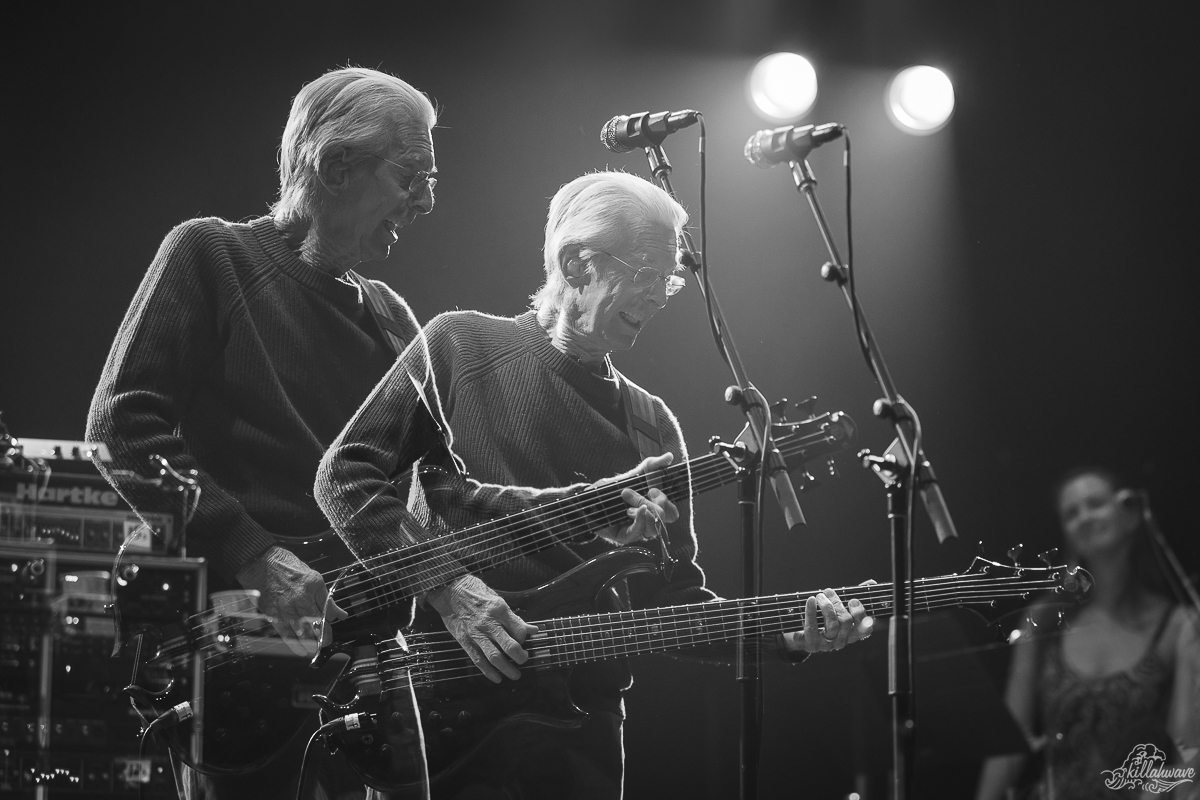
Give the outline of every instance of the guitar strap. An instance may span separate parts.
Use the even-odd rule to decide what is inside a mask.
[[[631,382],[620,373],[614,370],[619,377],[622,397],[626,413],[627,433],[637,448],[642,459],[660,455],[664,452],[663,437],[657,421],[657,414],[653,398],[648,392]],[[671,577],[675,560],[670,553],[670,542],[666,527],[659,524],[659,541],[661,564],[664,577],[669,581]],[[628,602],[627,582],[621,580],[620,585],[624,595],[623,599]]]
[[[379,289],[367,279],[351,270],[350,275],[362,291],[369,314],[398,358],[407,350],[409,344],[404,337],[404,329],[396,318]],[[440,401],[434,388],[433,393],[433,403],[430,402],[428,389],[433,388],[432,369],[429,355],[426,348],[423,361],[426,374],[419,379],[409,371],[409,377],[429,417],[430,422],[441,439],[452,464],[460,475],[467,476],[465,465],[452,448],[453,436],[448,427],[442,424],[444,416],[441,412]],[[418,336],[424,349],[423,332],[418,329]]]
[[[657,423],[657,415],[652,396],[648,392],[632,383],[618,372],[622,398],[626,413],[627,433],[638,449],[642,459],[663,454],[662,436]]]
[[[372,318],[397,356],[401,355],[407,347],[407,343],[404,339],[404,330],[394,317],[382,294],[376,286],[360,275],[352,271],[348,274],[354,279],[362,291],[366,302],[365,304]]]

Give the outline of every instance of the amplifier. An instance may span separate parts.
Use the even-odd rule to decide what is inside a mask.
[[[91,465],[84,462],[83,471],[43,473],[0,471],[0,545],[17,542],[51,542],[62,551],[116,552],[122,542],[131,537],[129,549],[153,554],[172,555],[180,552],[175,516],[169,514],[147,513],[139,517]]]
[[[141,722],[122,690],[129,682],[133,662],[130,657],[112,658],[115,634],[109,593],[112,555],[65,551],[44,543],[0,543],[0,760],[0,795],[17,798],[76,797],[85,800],[112,797],[132,797],[141,789],[148,798],[175,797],[169,762],[158,745],[147,743],[154,756],[137,757]],[[156,625],[202,611],[206,602],[206,573],[204,560],[138,556],[137,592],[122,607],[124,621],[131,626],[143,622]],[[198,674],[176,674],[197,707],[203,686]]]

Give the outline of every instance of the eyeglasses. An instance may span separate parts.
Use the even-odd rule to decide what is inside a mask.
[[[429,171],[423,170],[417,171],[410,180],[406,188],[410,194],[421,195],[427,187],[431,195],[438,181],[436,168]],[[371,154],[375,157],[399,168],[404,172],[408,172],[408,168],[395,162],[377,155]]]
[[[665,276],[660,270],[650,267],[636,267],[616,256],[605,251],[599,251],[626,266],[634,272],[632,279],[635,285],[646,290],[654,286],[661,280],[665,282],[665,292],[667,297],[671,297],[679,293],[686,285],[686,279],[676,271]]]

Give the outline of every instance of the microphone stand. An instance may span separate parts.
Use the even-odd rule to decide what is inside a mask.
[[[914,413],[898,392],[859,302],[851,294],[849,284],[849,266],[844,266],[815,192],[816,181],[806,160],[800,159],[789,163],[797,189],[807,199],[831,260],[821,268],[822,278],[839,286],[855,319],[858,335],[884,397],[875,403],[873,413],[892,422],[897,438],[884,457],[874,457],[864,450],[864,465],[874,468],[887,485],[888,505],[892,547],[893,619],[889,627],[889,694],[892,699],[892,747],[893,753],[892,800],[904,800],[910,795],[915,749],[915,701],[913,670],[911,588],[912,571],[911,489],[919,490],[940,542],[957,535],[931,465],[920,447],[919,426]],[[909,486],[909,470],[915,462],[916,486]]]
[[[755,598],[762,594],[761,502],[763,493],[762,476],[770,480],[789,527],[805,522],[783,458],[772,440],[767,405],[763,397],[750,381],[725,322],[715,294],[698,275],[701,261],[689,233],[684,229],[679,237],[683,263],[690,269],[711,309],[711,321],[718,344],[731,370],[736,385],[727,388],[725,400],[742,409],[758,448],[758,468],[766,471],[756,480],[755,464],[747,459],[741,466],[746,467],[740,479],[738,500],[741,511],[743,598]],[[757,795],[763,701],[761,682],[762,650],[739,635],[737,642],[737,680],[741,687],[740,776],[739,795],[742,800],[753,800]],[[653,177],[672,198],[676,196],[670,180],[671,165],[659,144],[644,147]],[[745,605],[739,622],[742,630],[752,629],[755,623],[753,606]]]

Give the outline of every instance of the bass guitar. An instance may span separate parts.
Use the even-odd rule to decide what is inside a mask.
[[[453,794],[464,768],[498,739],[509,746],[536,730],[578,728],[585,716],[572,701],[567,686],[571,668],[579,664],[641,654],[671,651],[804,628],[806,592],[648,609],[595,612],[610,601],[613,584],[631,574],[656,570],[655,558],[646,550],[626,548],[610,551],[575,568],[543,586],[523,592],[500,593],[518,614],[540,628],[523,645],[531,657],[522,667],[522,679],[494,684],[483,677],[446,630],[407,630],[397,637],[351,648],[352,660],[329,697],[318,697],[325,721],[343,721],[331,726],[336,745],[365,783],[379,790],[420,797],[425,773],[435,791]],[[1048,592],[1064,605],[1083,601],[1093,581],[1082,568],[1016,568],[976,558],[967,573],[914,580],[912,599],[915,612],[963,606],[997,618],[1026,606],[1035,593]],[[837,588],[843,601],[858,598],[875,619],[892,616],[890,583]]]
[[[271,760],[304,728],[317,708],[312,695],[328,690],[345,666],[352,642],[371,641],[380,630],[397,630],[388,614],[407,613],[405,601],[440,584],[444,580],[422,566],[449,557],[477,572],[529,553],[591,535],[596,530],[627,521],[621,492],[626,486],[644,494],[654,485],[676,503],[685,501],[691,493],[706,492],[735,481],[742,469],[722,453],[711,453],[650,473],[595,487],[358,563],[335,533],[279,542],[323,575],[336,603],[351,615],[333,627],[333,645],[321,653],[293,653],[243,590],[214,593],[211,610],[166,624],[159,619],[130,622],[120,609],[137,605],[147,588],[139,584],[138,556],[123,553],[113,570],[118,649],[134,653],[134,680],[127,690],[147,718],[182,717],[177,723],[158,726],[169,745],[188,765],[209,774],[234,775],[257,769]],[[836,411],[777,426],[776,444],[792,469],[847,448],[855,436],[853,421]]]

